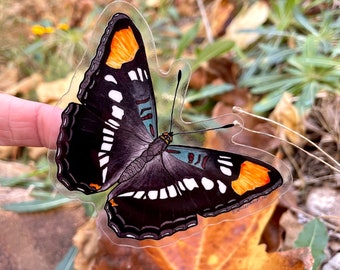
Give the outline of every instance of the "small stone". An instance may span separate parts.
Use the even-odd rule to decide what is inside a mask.
[[[330,259],[328,263],[323,266],[322,270],[339,270],[340,268],[340,252],[336,254],[334,255],[336,256],[334,256]]]
[[[340,194],[337,190],[329,188],[314,188],[310,193],[307,199],[306,204],[307,209],[310,214],[317,216],[321,216],[336,217],[340,216]],[[340,227],[340,220],[335,218],[328,218],[329,222],[330,222]]]

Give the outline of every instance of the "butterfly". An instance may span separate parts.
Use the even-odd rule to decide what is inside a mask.
[[[160,239],[198,224],[197,215],[205,217],[215,216],[238,208],[262,196],[269,194],[283,184],[283,178],[276,168],[260,160],[243,155],[204,148],[172,144],[174,134],[170,131],[158,134],[156,102],[144,44],[141,34],[129,16],[122,13],[115,13],[111,18],[100,41],[97,51],[79,87],[77,97],[80,103],[70,103],[62,114],[62,122],[57,142],[56,162],[57,166],[57,178],[68,190],[77,190],[87,194],[93,194],[111,189],[104,207],[108,217],[108,225],[119,237],[139,239]]]

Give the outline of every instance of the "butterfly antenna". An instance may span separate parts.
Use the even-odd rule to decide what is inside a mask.
[[[172,105],[170,118],[169,133],[172,133],[173,119],[174,109],[177,97],[179,86],[180,81],[182,76],[182,72],[183,71],[179,70],[177,79],[177,83],[174,95],[173,103]]]
[[[180,70],[179,70],[177,79],[177,83],[174,95],[170,118],[169,133],[173,133],[172,130],[173,122],[173,118],[175,103],[176,101],[180,83],[182,75],[182,71]],[[199,130],[182,132],[177,132],[176,134],[172,134],[175,135],[185,134],[198,133],[205,132],[211,130],[215,130],[233,127],[233,126],[237,125],[234,123],[230,123],[232,124],[227,124],[219,127],[209,128]]]
[[[176,135],[186,134],[201,133],[208,131],[222,129],[229,128],[239,125],[237,121],[235,121],[232,123],[217,127],[208,128],[197,130],[192,131],[178,132],[174,134],[173,133],[174,137]]]

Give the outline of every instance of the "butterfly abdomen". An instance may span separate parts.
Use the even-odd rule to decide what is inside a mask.
[[[128,180],[139,173],[144,167],[145,165],[163,152],[165,151],[165,150],[172,140],[172,135],[166,132],[165,131],[162,135],[155,139],[141,155],[135,159],[129,164],[127,166],[121,175],[118,182],[120,183]]]

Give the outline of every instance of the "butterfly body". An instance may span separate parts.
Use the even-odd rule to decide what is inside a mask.
[[[144,167],[147,163],[151,161],[156,157],[162,154],[172,140],[172,135],[167,132],[164,132],[164,133],[149,144],[147,149],[138,157],[129,164],[121,175],[118,181],[120,183],[124,181],[128,180],[139,173]]]
[[[159,239],[197,225],[197,214],[206,217],[213,216],[239,208],[255,199],[268,194],[282,185],[283,180],[279,172],[272,166],[257,159],[237,154],[203,148],[172,144],[173,135],[172,131],[164,132],[158,137],[158,129],[156,103],[143,41],[140,32],[128,16],[118,12],[110,20],[98,47],[97,52],[80,86],[78,97],[80,104],[71,102],[62,114],[62,124],[57,143],[56,163],[58,168],[57,177],[69,190],[79,190],[86,194],[97,193],[114,187],[109,193],[105,207],[108,217],[108,224],[119,237],[127,237],[141,240],[149,238]]]

